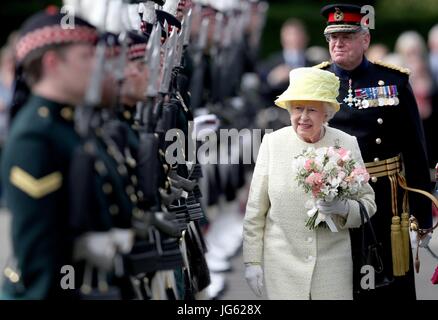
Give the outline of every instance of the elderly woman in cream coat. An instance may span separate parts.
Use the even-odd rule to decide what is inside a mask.
[[[374,192],[368,183],[362,187],[356,198],[342,201],[336,199],[330,202],[318,201],[318,211],[333,218],[339,232],[332,232],[327,228],[308,229],[305,225],[307,218],[305,204],[311,198],[297,184],[292,170],[294,157],[310,146],[316,148],[338,145],[351,151],[356,161],[364,164],[356,138],[336,129],[327,126],[327,121],[341,108],[336,100],[339,89],[339,80],[333,73],[315,68],[299,68],[291,71],[289,88],[275,101],[276,105],[289,110],[292,125],[266,135],[261,144],[251,184],[244,222],[244,234],[243,253],[245,265],[245,276],[250,287],[257,295],[261,295],[265,282],[268,299],[353,299],[353,272],[349,228],[359,227],[361,223],[358,200],[363,204],[371,217],[375,212]]]

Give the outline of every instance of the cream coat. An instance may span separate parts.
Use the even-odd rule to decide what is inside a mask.
[[[334,128],[326,127],[326,132],[323,138],[315,144],[309,144],[300,139],[290,125],[265,136],[260,148],[251,184],[244,223],[244,240],[243,254],[245,263],[261,263],[264,270],[265,283],[268,299],[352,299],[352,263],[350,239],[348,228],[360,227],[359,203],[355,200],[348,200],[350,209],[346,220],[337,214],[333,216],[340,232],[334,233],[327,229],[309,230],[305,225],[307,218],[305,204],[310,198],[296,183],[292,169],[292,159],[306,148],[312,146],[316,148],[334,146],[337,141],[340,146],[352,151],[353,157],[363,164],[363,162],[356,138]],[[371,216],[376,212],[373,189],[367,183],[362,189],[358,197]]]

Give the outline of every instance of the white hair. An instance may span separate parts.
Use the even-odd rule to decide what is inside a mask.
[[[371,34],[369,28],[365,27],[362,27],[360,31],[358,32],[365,34],[369,34],[369,35]]]
[[[333,118],[336,113],[336,112],[333,105],[329,103],[325,102],[324,105],[327,117],[326,120],[327,123]]]

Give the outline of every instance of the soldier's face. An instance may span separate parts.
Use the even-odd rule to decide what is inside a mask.
[[[304,141],[312,143],[317,142],[321,137],[322,127],[327,118],[327,114],[325,110],[325,106],[319,102],[315,101],[313,102],[309,102],[295,103],[290,106],[289,110],[291,118],[291,122],[293,127],[295,131]]]
[[[352,70],[358,66],[361,62],[365,51],[368,49],[370,41],[370,37],[369,33],[363,32],[358,32],[356,33],[334,33],[327,36],[327,39],[329,43],[329,49],[332,60],[337,64],[343,68],[347,70]]]
[[[93,66],[94,54],[94,46],[87,44],[75,44],[68,47],[59,63],[56,71],[59,82],[59,85],[69,102],[77,104],[82,102],[86,91],[89,85],[89,81],[91,76]]]
[[[129,61],[125,69],[125,77],[122,88],[122,102],[130,106],[135,106],[136,102],[144,100],[145,96],[145,92],[148,84],[148,70],[142,59],[135,61]]]

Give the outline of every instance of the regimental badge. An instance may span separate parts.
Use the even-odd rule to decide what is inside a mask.
[[[379,87],[359,88],[354,90],[354,98],[350,96],[350,89],[348,95],[344,100],[347,104],[350,100],[354,102],[354,106],[359,109],[364,109],[372,107],[395,106],[399,104],[398,90],[396,85],[389,85],[385,86],[383,81],[379,80]],[[351,107],[353,105],[348,105]]]
[[[335,21],[343,21],[344,17],[344,15],[342,11],[338,8],[335,8],[335,10],[334,17]]]

